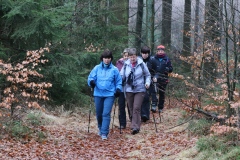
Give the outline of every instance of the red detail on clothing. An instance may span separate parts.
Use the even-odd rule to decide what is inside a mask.
[[[165,46],[161,45],[160,45],[156,47],[158,48],[156,49],[161,50],[165,50]]]
[[[160,54],[162,55],[157,55],[158,58],[162,58],[166,56],[166,54]]]
[[[134,62],[133,64],[132,62],[132,67],[135,67],[136,66],[136,62]]]

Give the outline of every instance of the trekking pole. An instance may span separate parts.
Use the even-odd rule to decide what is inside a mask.
[[[112,129],[113,131],[114,121],[115,114],[116,106],[116,99],[115,102],[114,113],[113,118]]]
[[[161,122],[161,113],[159,112],[160,124]]]
[[[156,94],[156,96],[158,92],[156,83],[157,81],[156,77],[153,82],[154,88]],[[152,111],[154,123],[155,127],[156,133],[158,132],[157,129],[155,118],[154,113]]]
[[[90,123],[91,117],[90,119],[91,113],[92,104],[93,94],[93,89],[91,87],[91,93],[90,104],[89,113],[89,117],[88,121],[89,119],[88,128],[88,132],[89,134]]]
[[[161,119],[164,117],[160,114],[162,113],[160,111],[159,114],[160,123],[163,121]],[[164,90],[158,87],[157,88],[157,89],[162,91],[165,92]]]
[[[153,111],[152,113],[155,126],[156,134],[158,132],[157,129],[155,118]]]

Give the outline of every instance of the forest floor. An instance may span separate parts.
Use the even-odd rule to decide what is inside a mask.
[[[91,160],[122,159],[139,160],[152,159],[171,160],[182,159],[180,160],[193,159],[198,153],[195,144],[198,138],[189,134],[188,135],[187,124],[179,125],[179,120],[182,116],[181,109],[177,108],[177,104],[172,103],[165,106],[163,113],[161,115],[161,123],[158,113],[155,113],[156,128],[155,126],[152,113],[150,121],[141,124],[141,131],[135,135],[131,135],[130,124],[129,120],[126,128],[120,134],[117,109],[116,108],[116,113],[112,112],[112,118],[110,126],[110,133],[107,140],[102,140],[98,133],[97,125],[95,116],[91,114],[89,129],[88,127],[89,121],[88,112],[76,112],[72,113],[68,112],[63,112],[59,115],[47,114],[45,113],[41,116],[47,119],[51,119],[51,123],[49,123],[36,127],[45,134],[45,138],[38,140],[32,137],[26,137],[22,139],[11,138],[3,135],[0,140],[0,159],[8,160],[27,159],[36,160],[45,159],[54,160],[52,159],[81,160]],[[114,124],[113,121],[113,115],[114,117]]]

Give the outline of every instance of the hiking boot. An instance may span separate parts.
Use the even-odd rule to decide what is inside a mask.
[[[164,112],[163,111],[164,106],[160,105],[162,106],[158,106],[158,112],[160,113]]]
[[[133,135],[134,135],[140,132],[139,131],[138,129],[133,129],[131,133]]]
[[[147,122],[145,121],[149,120],[146,115],[143,115],[141,118],[142,122]]]
[[[154,113],[156,113],[156,106],[152,105],[151,111]]]
[[[118,128],[121,129],[125,129],[127,127],[122,125]]]
[[[107,140],[107,136],[103,134],[104,135],[101,135],[102,140]]]

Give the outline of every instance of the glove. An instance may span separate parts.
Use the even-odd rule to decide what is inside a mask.
[[[90,85],[93,89],[96,85],[94,80],[93,80],[90,81]]]
[[[118,88],[114,94],[115,97],[119,97],[121,92],[120,88],[119,90]]]
[[[165,73],[169,73],[169,67],[166,67],[165,69]]]

